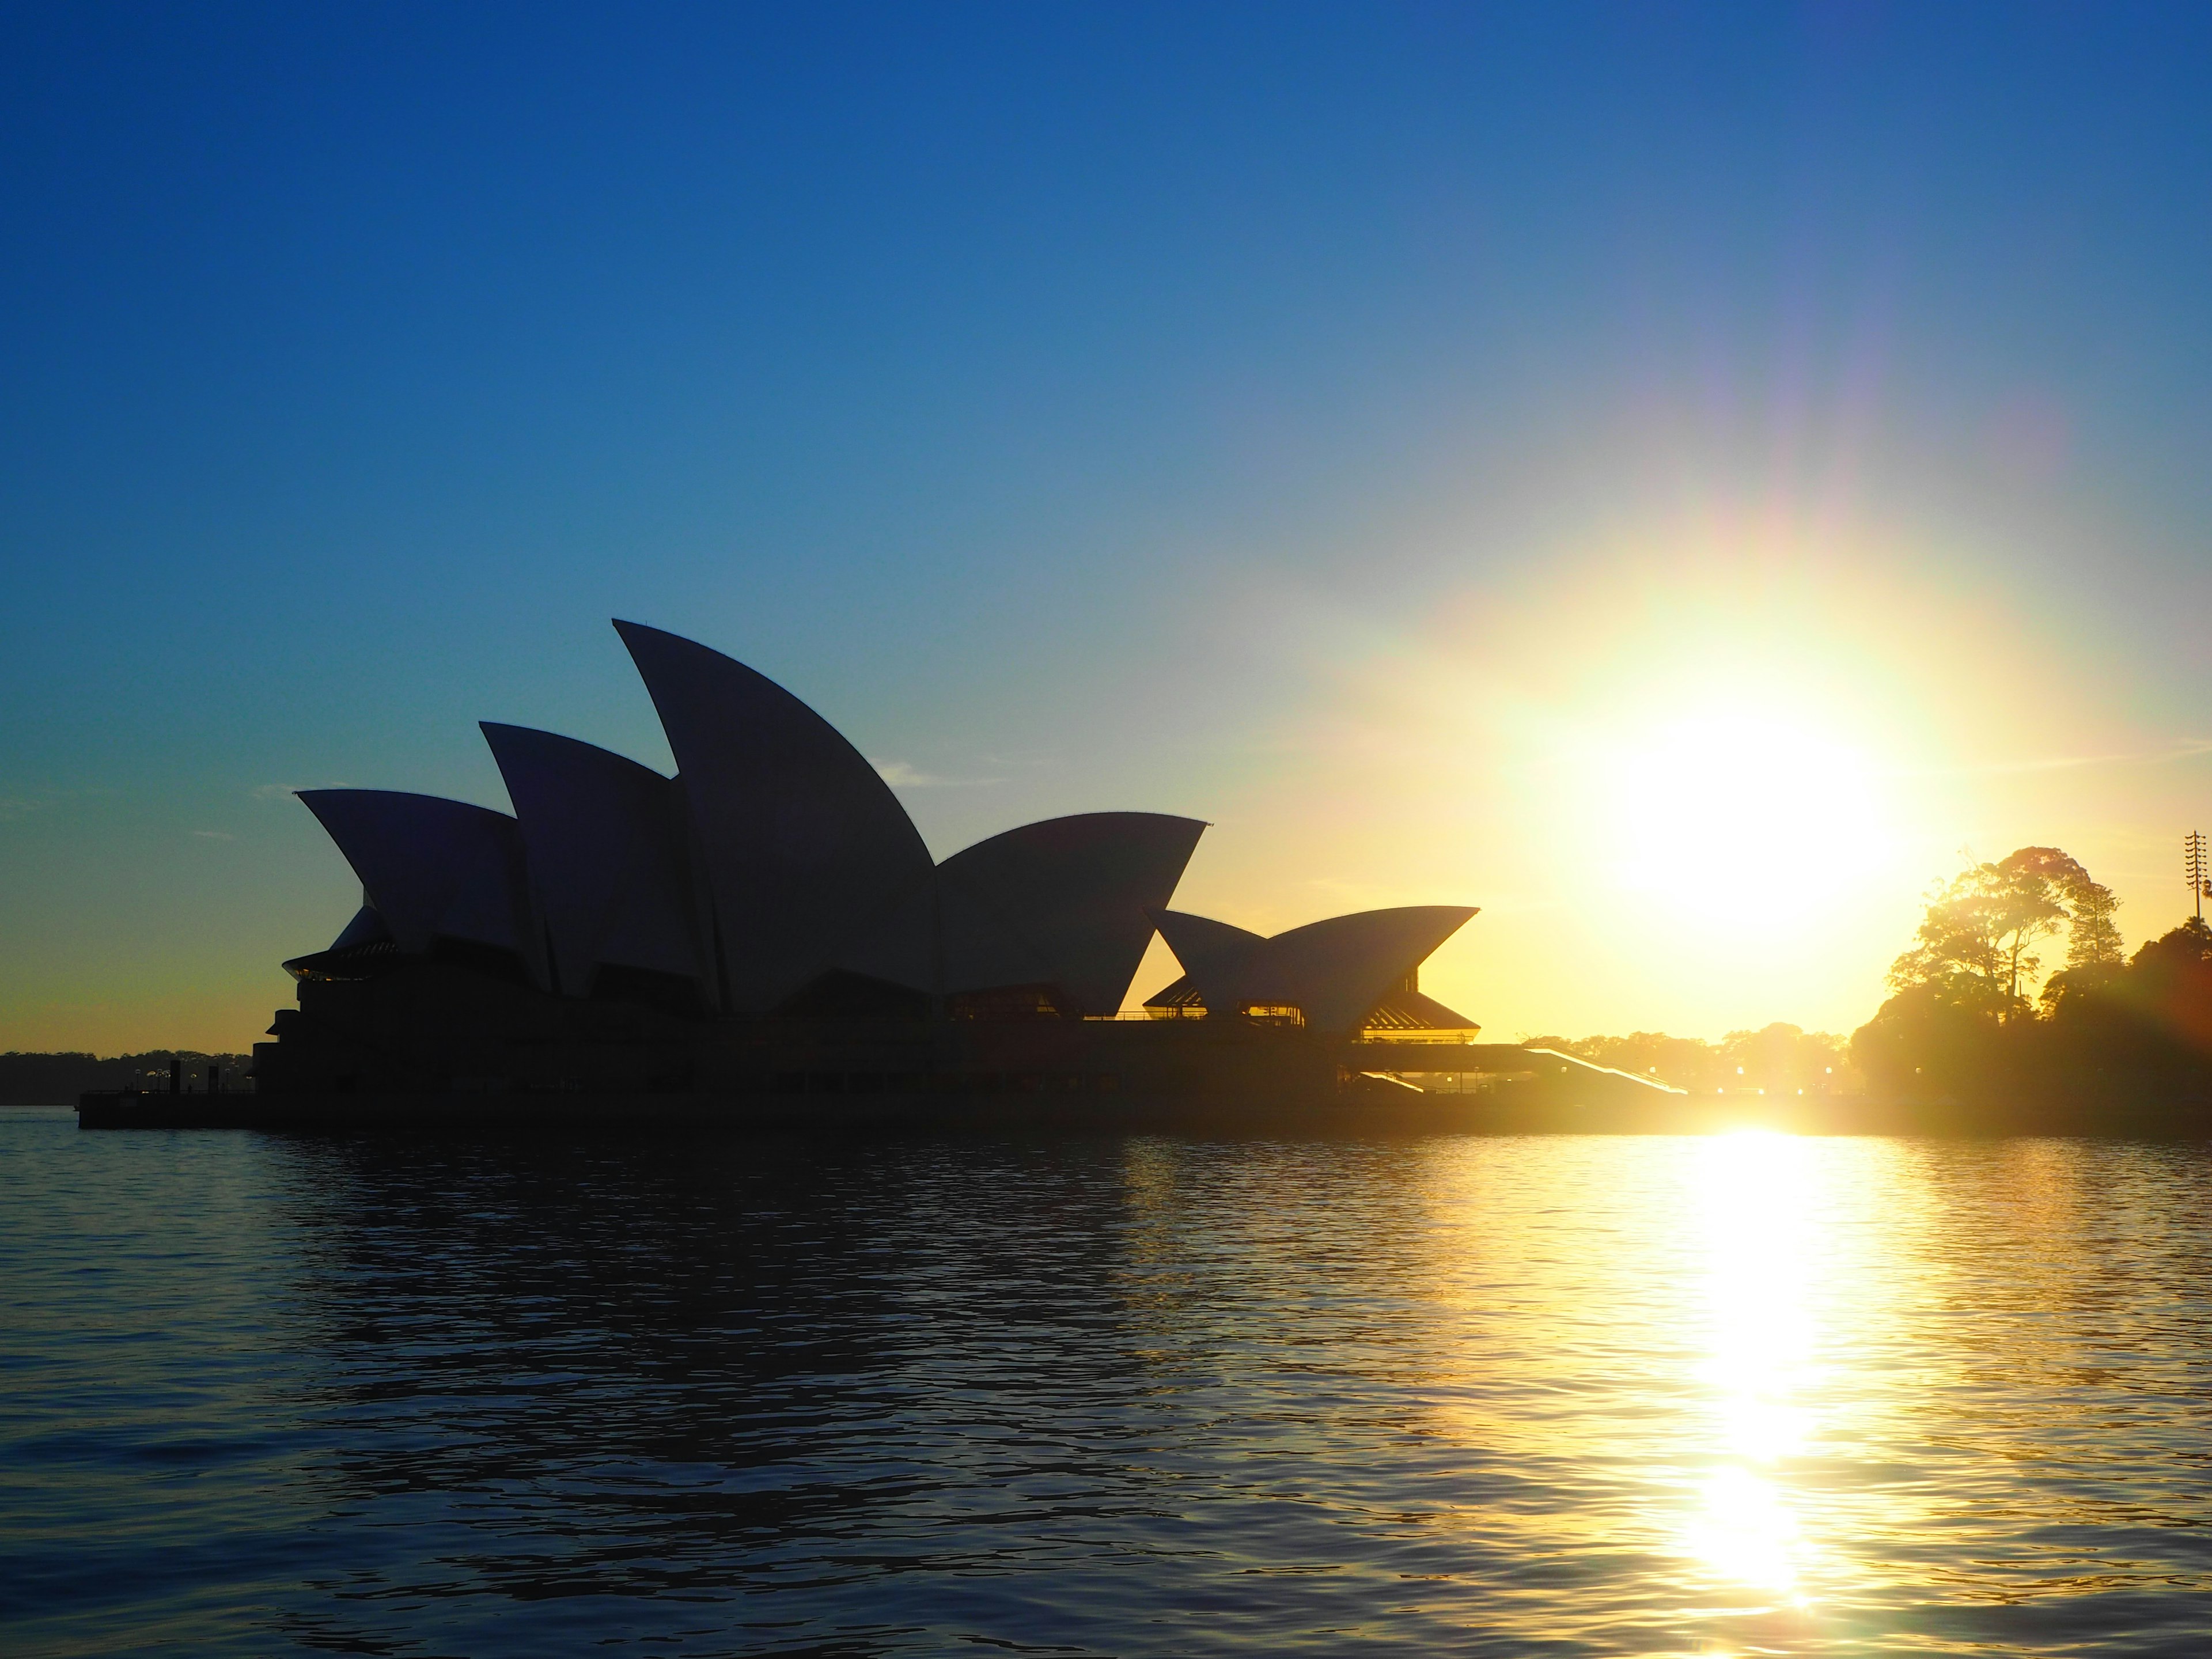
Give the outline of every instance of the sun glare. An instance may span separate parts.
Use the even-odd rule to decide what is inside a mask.
[[[1882,864],[1888,849],[1875,773],[1863,753],[1807,720],[1751,708],[1706,711],[1652,726],[1616,755],[1608,785],[1625,884],[1709,933],[1733,938],[1765,934],[1847,900],[1851,885]]]

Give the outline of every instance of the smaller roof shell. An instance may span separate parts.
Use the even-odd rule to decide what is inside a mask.
[[[403,952],[422,953],[440,936],[515,951],[542,983],[544,964],[528,893],[522,842],[516,819],[491,810],[454,800],[401,792],[361,789],[326,789],[298,792],[353,867],[367,897]]]
[[[1067,816],[1024,825],[975,844],[945,861],[939,871],[948,920],[964,909],[981,911],[1006,936],[1018,940],[1036,969],[1024,975],[1016,959],[996,963],[985,951],[963,963],[948,959],[951,991],[1031,982],[1054,983],[1087,1014],[1117,1012],[1154,931],[1153,912],[1170,900],[1206,825],[1201,821],[1157,813],[1113,811]]]
[[[621,755],[556,733],[486,721],[481,725],[516,809],[533,897],[549,936],[557,986],[570,995],[586,994],[601,964],[630,966],[689,978],[706,990],[710,985],[695,937],[682,797],[675,781]]]
[[[1154,917],[1159,933],[1184,970],[1183,981],[1164,990],[1152,1000],[1157,1004],[1173,992],[1187,988],[1196,993],[1199,1000],[1210,1010],[1225,1010],[1242,1006],[1237,995],[1241,975],[1247,963],[1266,944],[1265,937],[1224,922],[1188,913],[1161,910]]]
[[[374,943],[391,943],[392,938],[389,927],[372,904],[364,902],[328,948],[331,952],[343,951]]]
[[[1021,985],[1052,985],[1083,1012],[1117,1012],[1154,931],[1153,911],[1170,898],[1206,824],[1200,821],[1152,812],[1099,812],[1040,821],[996,835],[952,856],[839,960],[840,967],[942,994]]]
[[[1210,1011],[1261,1005],[1288,1005],[1300,1007],[1309,1025],[1325,1030],[1349,1030],[1478,911],[1473,907],[1425,906],[1374,910],[1327,919],[1264,939],[1209,919],[1168,911],[1159,917],[1160,929]],[[1157,1004],[1170,999],[1172,987],[1152,1000]]]

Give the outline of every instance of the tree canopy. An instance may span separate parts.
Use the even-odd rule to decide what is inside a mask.
[[[2212,1130],[2212,928],[2193,917],[2124,957],[2112,894],[2059,848],[2026,848],[1997,862],[1975,865],[1931,890],[1914,945],[1892,967],[1893,994],[1852,1039],[1851,1054],[1879,1096],[1920,1103],[1923,1121],[1993,1132],[2201,1133]],[[2063,933],[2068,946],[2064,965],[2043,984],[2039,1007],[2027,1000],[2044,968],[2040,954]]]
[[[1987,1008],[1996,993],[1998,1018],[2013,1018],[2028,1011],[2026,996],[2043,975],[2042,945],[2063,933],[2068,938],[2068,969],[2119,963],[2123,951],[2114,917],[2118,900],[2069,855],[2056,848],[2027,847],[1998,861],[1975,864],[1929,890],[1914,945],[1894,961],[1887,976],[1892,990]]]

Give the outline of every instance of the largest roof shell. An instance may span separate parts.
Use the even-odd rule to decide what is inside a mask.
[[[933,867],[928,852],[904,810],[875,769],[836,730],[799,700],[757,672],[696,642],[640,623],[615,623],[653,701],[683,777],[711,900],[729,1006],[740,1012],[767,1012],[833,963],[842,946],[927,882]]]

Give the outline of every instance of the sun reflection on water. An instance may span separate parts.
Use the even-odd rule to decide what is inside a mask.
[[[1702,1483],[1684,1541],[1689,1553],[1723,1580],[1802,1604],[1808,1556],[1782,1466],[1803,1449],[1813,1424],[1805,1401],[1812,1382],[1816,1334],[1810,1285],[1818,1224],[1809,1142],[1763,1129],[1713,1135],[1700,1146],[1691,1172],[1692,1201],[1703,1238],[1709,1346],[1698,1377],[1710,1393],[1714,1464]]]

